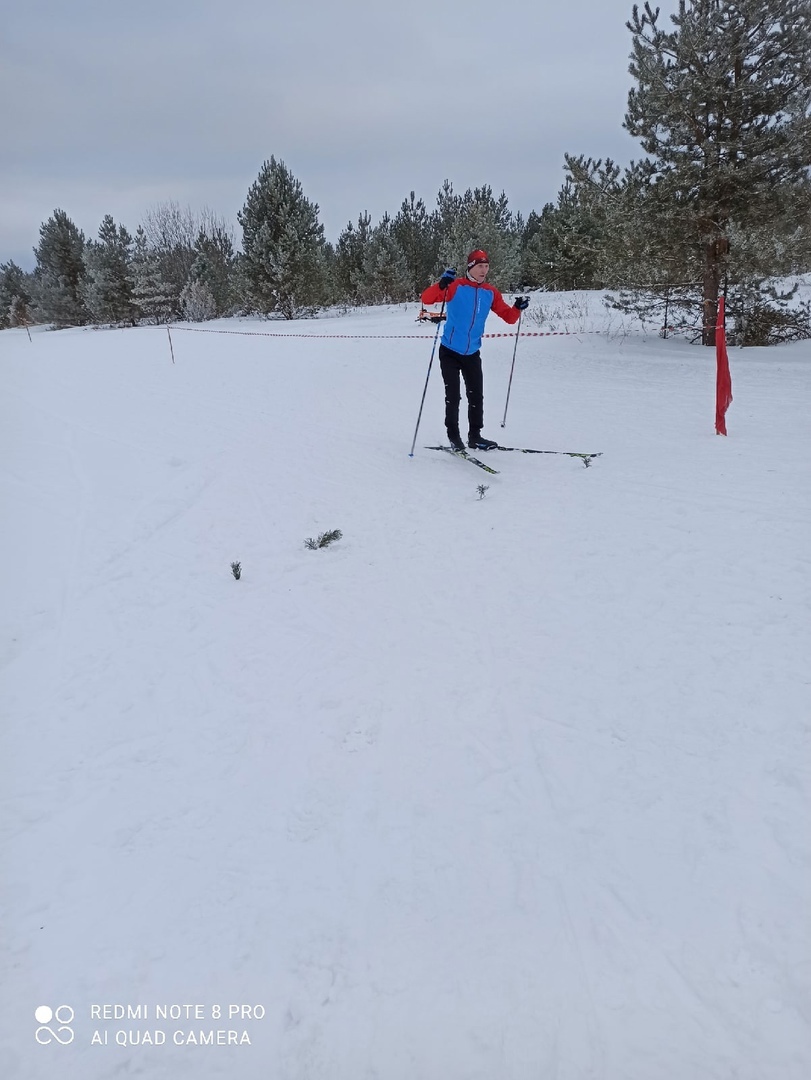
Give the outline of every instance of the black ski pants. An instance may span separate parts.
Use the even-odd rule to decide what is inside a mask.
[[[483,426],[483,380],[481,356],[479,351],[469,355],[459,354],[440,343],[439,350],[440,367],[445,386],[445,423],[449,435],[459,435],[460,376],[464,381],[468,405],[468,414],[469,434],[479,435]]]

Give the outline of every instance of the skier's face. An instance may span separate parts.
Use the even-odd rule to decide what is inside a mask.
[[[468,272],[469,277],[480,284],[483,283],[486,278],[489,271],[489,263],[485,262],[481,262],[475,264]]]

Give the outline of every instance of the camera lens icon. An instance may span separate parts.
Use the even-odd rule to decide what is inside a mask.
[[[45,1004],[35,1008],[34,1017],[39,1025],[35,1034],[36,1039],[42,1046],[55,1042],[66,1045],[73,1041],[74,1033],[70,1025],[74,1018],[75,1012],[70,1006],[61,1005],[53,1009]],[[55,1029],[49,1026],[54,1019],[59,1026]]]

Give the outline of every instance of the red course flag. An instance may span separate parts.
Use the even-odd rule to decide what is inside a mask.
[[[717,367],[716,390],[716,418],[715,425],[716,433],[726,436],[725,414],[733,399],[730,374],[725,335],[725,304],[724,297],[720,297],[718,301],[718,309],[716,329],[716,349]]]

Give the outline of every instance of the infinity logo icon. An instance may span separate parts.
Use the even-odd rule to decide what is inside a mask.
[[[74,1038],[74,1033],[70,1025],[74,1018],[74,1011],[70,1006],[62,1005],[53,1010],[48,1006],[42,1005],[35,1010],[35,1018],[39,1026],[35,1033],[36,1040],[42,1045],[47,1045],[54,1041],[63,1045],[70,1044]],[[54,1019],[60,1026],[55,1029],[48,1026]]]

